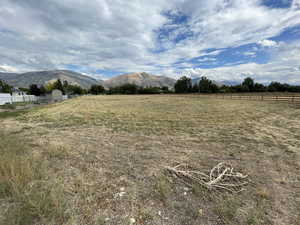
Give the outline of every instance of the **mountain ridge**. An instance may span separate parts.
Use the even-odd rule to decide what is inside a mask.
[[[132,73],[122,74],[105,81],[104,82],[105,87],[109,88],[112,87],[119,86],[126,83],[135,84],[139,86],[145,87],[149,86],[156,87],[161,87],[166,86],[170,88],[173,88],[176,81],[177,80],[168,77],[149,74],[144,72],[134,72],[136,73]]]
[[[161,87],[166,86],[172,89],[176,81],[176,80],[168,77],[149,74],[144,72],[141,72],[122,74],[104,81],[102,80],[98,80],[90,76],[67,70],[51,70],[49,71],[41,71],[21,73],[6,73],[0,72],[0,80],[3,80],[9,84],[16,87],[28,87],[32,84],[43,85],[47,84],[48,82],[52,82],[59,79],[63,81],[67,81],[71,84],[75,84],[79,85],[84,88],[90,88],[90,86],[98,84],[102,85],[106,88],[108,88],[122,85],[127,83],[134,84],[145,87],[150,86]]]
[[[92,85],[101,83],[103,81],[99,81],[91,77],[75,72],[67,70],[53,70],[49,71],[41,71],[21,73],[1,73],[0,71],[0,79],[5,81],[9,84],[16,87],[29,87],[30,84],[44,85],[55,80],[60,79],[63,81],[67,80],[70,84],[74,84],[82,86],[84,88],[88,88]]]

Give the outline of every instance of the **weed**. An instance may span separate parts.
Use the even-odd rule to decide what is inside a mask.
[[[256,194],[258,198],[268,200],[271,198],[270,193],[267,188],[260,188],[256,190]]]
[[[168,196],[171,192],[172,190],[171,185],[167,178],[162,174],[156,178],[155,191],[156,195],[160,200],[164,202],[166,201]]]
[[[216,214],[219,218],[224,224],[235,224],[236,219],[237,211],[241,204],[240,200],[236,197],[234,196],[229,195],[225,196],[220,196],[216,203],[214,210]]]

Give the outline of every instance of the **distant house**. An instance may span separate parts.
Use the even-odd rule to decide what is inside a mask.
[[[63,101],[64,99],[64,97],[62,91],[58,90],[59,89],[54,89],[51,94],[51,100],[52,102],[56,102]]]

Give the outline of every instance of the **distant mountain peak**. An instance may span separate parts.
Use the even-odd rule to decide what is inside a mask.
[[[157,87],[161,87],[166,86],[172,89],[175,83],[177,81],[173,79],[168,77],[162,76],[153,75],[145,72],[133,72],[135,73],[130,73],[124,74],[117,76],[105,81],[104,84],[107,87],[113,87],[122,85],[128,83],[135,84],[139,86],[145,87],[150,86]]]

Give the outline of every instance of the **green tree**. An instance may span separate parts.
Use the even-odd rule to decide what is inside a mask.
[[[54,88],[54,83],[49,82],[44,86],[46,90],[46,93],[49,93],[56,88]]]
[[[47,91],[46,90],[46,89],[44,85],[41,85],[39,89],[40,89],[40,95],[45,95]]]
[[[194,93],[198,93],[199,91],[199,84],[197,83],[195,83],[192,88],[192,92]]]
[[[243,88],[245,92],[249,92],[250,90],[250,92],[254,91],[254,80],[250,77],[246,77],[248,78],[245,78],[242,84]]]
[[[271,82],[268,87],[268,91],[273,92],[281,91],[282,89],[282,84],[278,82]]]
[[[53,83],[53,89],[57,89],[61,91],[62,91],[63,94],[65,94],[65,91],[62,83],[60,79],[59,79]]]
[[[174,86],[175,92],[178,93],[188,93],[192,91],[192,84],[191,79],[185,76],[182,77],[178,80],[176,82]]]
[[[66,80],[64,80],[63,83],[63,88],[67,89],[69,85],[68,81]]]
[[[172,91],[170,91],[168,86],[163,86],[161,89],[164,94],[170,93]]]
[[[119,86],[119,89],[121,94],[137,94],[138,92],[139,87],[138,86],[134,84],[128,84],[130,83]]]
[[[254,86],[254,91],[257,92],[262,92],[266,91],[266,87],[262,84],[258,83],[255,83]]]
[[[149,86],[151,87],[139,87],[138,92],[140,94],[158,94],[162,92],[161,88],[157,87],[153,87]]]
[[[85,94],[85,91],[81,86],[77,85],[68,85],[68,93],[70,94],[77,95],[81,95]]]
[[[101,85],[92,85],[89,91],[90,93],[94,95],[103,94],[105,92],[105,88]]]
[[[36,85],[38,84],[31,84],[29,87],[29,94],[31,95],[40,96],[41,94],[40,88]]]
[[[218,88],[219,89],[217,85],[212,82],[212,81],[205,77],[201,77],[200,81],[199,82],[199,91],[202,93],[214,93],[218,92]]]
[[[12,87],[6,83],[4,81],[0,80],[0,94],[1,92],[4,93],[11,93],[12,91]]]

